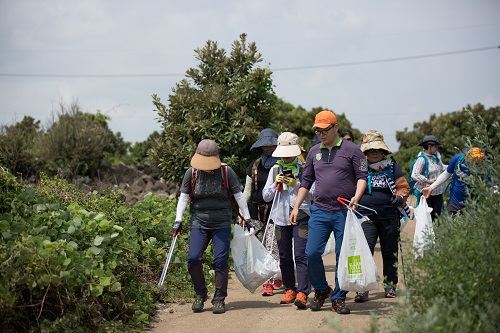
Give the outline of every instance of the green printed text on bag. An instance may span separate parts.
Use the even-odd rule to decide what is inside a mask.
[[[356,255],[354,256],[349,256],[348,259],[348,274],[351,275],[355,275],[362,274],[362,268],[360,255]]]

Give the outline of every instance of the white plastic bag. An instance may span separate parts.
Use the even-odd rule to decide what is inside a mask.
[[[341,290],[350,291],[355,291],[360,292],[379,289],[378,274],[376,265],[370,250],[363,231],[361,225],[363,221],[357,218],[352,210],[349,210],[347,216],[339,259],[338,268],[338,280]]]
[[[271,255],[257,238],[246,231],[240,225],[235,225],[233,238],[231,246],[231,251],[233,259],[235,272],[238,279],[246,289],[253,293],[260,286],[280,270],[279,264]]]
[[[434,243],[434,234],[431,215],[432,208],[428,207],[427,202],[424,196],[421,196],[420,201],[418,207],[415,208],[414,213],[416,221],[413,244],[414,252],[415,257],[422,257],[425,251],[426,251],[432,247]]]
[[[323,255],[324,256],[328,254],[336,252],[335,251],[335,240],[334,233],[332,232],[326,244],[326,246]]]

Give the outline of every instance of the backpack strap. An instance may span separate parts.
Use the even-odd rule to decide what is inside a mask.
[[[237,208],[233,198],[232,192],[230,190],[227,172],[227,167],[229,166],[225,163],[221,163],[221,170],[223,182],[222,180],[222,188],[227,190],[228,194],[228,197],[232,207],[234,210],[243,221],[245,220],[243,216],[240,213],[238,208]]]
[[[257,191],[258,187],[258,167],[260,163],[261,159],[260,157],[256,159],[253,164],[252,167],[251,173],[253,182],[253,191]]]

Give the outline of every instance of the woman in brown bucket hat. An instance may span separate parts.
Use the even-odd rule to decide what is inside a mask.
[[[367,187],[360,200],[359,212],[370,219],[361,224],[370,249],[373,255],[376,242],[379,237],[383,262],[384,289],[386,298],[395,298],[398,281],[397,265],[398,261],[398,245],[400,233],[400,219],[401,215],[409,216],[409,211],[406,201],[409,195],[409,185],[402,171],[393,159],[386,159],[392,153],[385,142],[381,131],[371,130],[364,134],[363,142],[360,148],[367,158],[369,167],[368,172]],[[368,291],[356,293],[355,302],[364,302],[368,300]],[[364,209],[361,205],[374,209],[376,213],[372,210]]]

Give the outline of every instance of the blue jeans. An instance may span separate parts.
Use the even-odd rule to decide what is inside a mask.
[[[213,259],[212,265],[215,271],[215,293],[212,302],[223,301],[227,297],[228,279],[228,262],[230,247],[231,227],[212,230],[197,228],[190,228],[190,238],[188,260],[188,270],[191,276],[193,282],[195,293],[201,295],[207,295],[207,290],[206,283],[201,260],[203,253],[212,239]]]
[[[335,266],[335,288],[331,296],[331,300],[340,299],[345,300],[347,292],[340,289],[337,276],[338,264],[338,260],[342,244],[347,212],[347,210],[332,212],[321,209],[314,205],[310,206],[311,216],[308,223],[308,239],[306,247],[306,254],[308,261],[308,273],[311,284],[316,291],[323,291],[328,289],[329,287],[326,277],[322,256],[326,246],[326,244],[331,233],[333,231],[335,239],[336,265]]]

